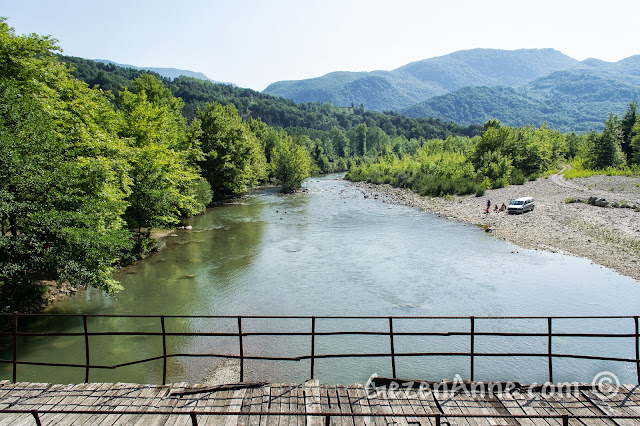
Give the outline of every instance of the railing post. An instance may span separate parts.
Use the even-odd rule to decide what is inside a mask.
[[[438,413],[436,413],[435,416],[435,425],[437,426],[441,426],[441,415]]]
[[[562,417],[562,425],[565,426],[569,426],[569,416],[567,414],[563,414]]]
[[[193,426],[198,426],[197,419],[196,413],[192,412],[190,412],[190,416],[192,423]]]
[[[470,380],[474,382],[474,350],[475,324],[475,320],[474,316],[471,316],[470,319],[470,375]]]
[[[163,314],[160,318],[161,320],[162,341],[163,349],[163,369],[162,384],[164,385],[166,384],[167,370],[167,358],[166,339],[166,335],[165,318]]]
[[[87,321],[87,314],[82,315],[83,320],[83,324],[85,344],[85,358],[86,362],[85,379],[85,383],[89,383],[90,361],[90,352],[89,341]]]
[[[35,421],[37,426],[41,426],[42,425],[40,420],[39,415],[37,410],[32,410],[31,413],[34,418]]]
[[[549,382],[553,384],[553,375],[552,352],[552,317],[548,317],[547,319],[548,325],[548,362]]]
[[[638,385],[640,385],[640,336],[639,331],[640,333],[639,325],[638,316],[634,316],[635,330],[635,340],[636,368],[636,372]]]
[[[325,424],[326,426],[330,426],[331,422],[330,415],[326,415],[325,418]]]
[[[238,316],[238,327],[239,345],[240,367],[240,382],[244,382],[244,360],[243,356],[244,356],[243,346],[242,329],[242,325],[241,316]]]
[[[17,341],[18,319],[18,313],[14,311],[13,316],[13,373],[12,377],[13,383],[17,383]]]
[[[311,372],[310,377],[313,381],[314,377],[315,349],[315,333],[316,317],[312,315],[312,320],[311,341],[311,361],[310,359],[311,364],[310,368]]]
[[[397,377],[396,373],[395,354],[394,344],[393,331],[393,318],[389,316],[389,329],[390,343],[391,355],[392,373],[392,377],[395,378]]]

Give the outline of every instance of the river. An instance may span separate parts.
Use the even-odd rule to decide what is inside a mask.
[[[302,192],[281,197],[275,189],[263,189],[190,219],[191,230],[178,230],[166,239],[165,249],[114,274],[126,289],[113,297],[91,288],[46,309],[50,313],[201,315],[507,316],[638,315],[640,283],[582,259],[558,254],[525,250],[485,234],[482,229],[431,215],[406,206],[389,205],[368,196],[336,175],[305,180]],[[476,379],[539,382],[546,380],[546,359],[485,357],[476,359]],[[159,337],[91,337],[92,362],[111,363],[158,355]],[[373,373],[390,376],[389,358],[361,358],[317,361],[316,376],[326,383],[365,381]],[[84,363],[84,341],[77,337],[20,339],[20,360]],[[397,360],[398,376],[436,380],[468,375],[468,359],[460,358],[405,358]],[[560,359],[554,362],[555,380],[589,381],[599,371],[612,370],[625,382],[635,382],[635,365]],[[635,357],[633,339],[605,339],[556,338],[553,350],[628,357]],[[309,362],[248,363],[247,378],[299,382],[308,377]],[[91,370],[91,381],[160,382],[163,364],[159,361],[115,370]],[[371,351],[388,352],[388,337],[351,337],[319,339],[315,353]],[[468,337],[396,338],[397,350],[468,351]],[[84,369],[19,366],[19,380],[68,383],[84,381]],[[169,365],[169,381],[199,381],[209,374],[215,362],[201,358],[171,358]],[[608,332],[633,332],[633,319],[604,321],[556,320],[553,331]],[[309,337],[247,339],[247,351],[287,355],[286,351],[308,352]],[[173,337],[167,340],[169,351],[196,352],[237,348],[237,339]],[[168,330],[196,331],[235,330],[236,320],[185,319],[167,319]],[[156,320],[91,318],[90,330],[112,329],[160,331]],[[397,320],[397,330],[469,330],[469,320]],[[477,338],[476,351],[531,351],[532,339],[510,338]],[[21,330],[82,331],[82,322],[77,318],[41,318],[23,323]],[[495,329],[546,332],[546,320],[476,321],[477,330]],[[318,323],[319,330],[355,327],[388,331],[388,323],[383,320],[326,320]],[[269,323],[246,320],[247,329],[265,327],[309,331],[309,321],[273,320]],[[546,351],[546,338],[538,338],[536,351]],[[1,377],[11,378],[11,366],[4,366]],[[3,358],[10,358],[10,344],[5,341]]]

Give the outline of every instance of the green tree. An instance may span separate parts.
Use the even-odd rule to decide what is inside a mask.
[[[349,140],[341,130],[337,127],[333,127],[329,132],[329,136],[332,141],[334,147],[338,156],[344,158],[349,157],[351,153],[349,145]]]
[[[621,149],[621,144],[623,140],[621,121],[617,115],[611,113],[605,123],[605,127],[602,133],[598,134],[593,132],[588,135],[588,139],[590,146],[590,152],[589,167],[595,169],[604,169],[608,167],[619,167],[627,164]]]
[[[629,106],[622,119],[621,123],[621,127],[623,135],[623,139],[621,145],[622,150],[627,160],[631,159],[633,155],[632,141],[634,137],[637,132],[634,131],[634,127],[638,117],[637,108],[637,101],[634,101],[629,104]]]
[[[152,227],[163,227],[177,224],[181,217],[194,215],[204,210],[205,206],[211,200],[202,193],[203,185],[194,162],[202,157],[197,137],[200,131],[189,131],[185,120],[181,113],[183,103],[174,97],[154,76],[143,75],[134,81],[132,92],[126,89],[120,93],[119,102],[124,120],[120,135],[130,146],[128,161],[130,166],[131,192],[127,199],[128,205],[125,215],[129,227],[137,232],[138,242],[137,251],[143,252]],[[196,190],[199,186],[200,190],[196,198]]]
[[[363,123],[359,123],[355,128],[353,133],[352,148],[353,152],[357,153],[357,155],[364,156],[367,151],[367,125]]]
[[[126,162],[121,161],[127,148],[118,140],[116,133],[121,121],[103,91],[88,88],[85,83],[75,80],[54,55],[57,47],[52,39],[35,35],[18,36],[3,20],[0,25],[0,209],[3,223],[0,239],[0,310],[25,309],[24,301],[38,302],[41,280],[65,281],[74,285],[89,285],[113,292],[120,287],[112,278],[113,265],[129,248],[128,232],[123,227],[121,216],[126,206],[125,198],[130,190]]]
[[[275,177],[281,186],[283,192],[291,192],[300,187],[302,180],[309,176],[311,164],[311,160],[308,150],[292,141],[291,137],[285,137],[279,144],[275,146],[271,156],[272,160],[271,165]]]
[[[210,182],[216,198],[243,193],[257,185],[267,177],[266,159],[264,149],[259,140],[246,123],[242,121],[235,106],[231,105],[224,107],[218,103],[210,103],[197,113],[201,122],[202,132],[201,140],[205,159],[199,162],[203,176]]]
[[[632,149],[632,157],[631,162],[634,164],[640,164],[640,116],[636,119],[636,123],[634,125],[634,135],[632,139],[631,145]]]

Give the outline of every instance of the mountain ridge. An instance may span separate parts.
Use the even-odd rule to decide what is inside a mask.
[[[144,70],[154,72],[164,77],[172,79],[182,76],[190,77],[205,81],[209,81],[218,84],[229,84],[235,86],[233,83],[217,81],[210,78],[201,72],[168,67],[154,67],[138,66],[118,63],[107,59],[91,59],[92,61],[102,63],[106,65],[111,64],[124,68],[131,68],[137,70]]]
[[[298,102],[331,102],[337,105],[345,106],[362,104],[367,108],[379,111],[388,110],[396,110],[435,96],[439,96],[466,86],[515,86],[525,84],[536,78],[554,71],[566,69],[580,62],[554,49],[527,49],[511,50],[489,49],[471,49],[454,52],[446,55],[412,62],[390,71],[380,70],[368,72],[358,72],[338,71],[310,79],[273,82],[263,92],[271,95],[284,97]],[[374,83],[385,89],[381,94],[362,91]]]

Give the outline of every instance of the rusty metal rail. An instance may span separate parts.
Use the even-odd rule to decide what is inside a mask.
[[[330,425],[333,418],[374,418],[378,417],[393,418],[407,417],[416,418],[432,418],[437,426],[442,424],[442,419],[487,419],[485,418],[512,420],[524,419],[555,420],[561,421],[563,426],[569,426],[569,420],[640,420],[640,415],[587,415],[561,414],[524,414],[520,415],[490,414],[468,414],[412,413],[408,414],[392,413],[365,413],[351,412],[347,413],[331,412],[305,412],[283,411],[255,411],[251,412],[241,411],[169,411],[165,410],[147,411],[113,410],[109,411],[91,410],[62,410],[56,409],[44,410],[0,409],[0,414],[31,414],[37,425],[41,425],[41,416],[58,414],[69,415],[92,415],[111,416],[116,415],[149,416],[189,416],[193,425],[198,426],[198,417],[209,416],[273,416],[318,417],[324,420],[324,425]]]
[[[0,359],[0,363],[12,364],[12,381],[17,382],[19,365],[28,365],[81,368],[85,370],[85,382],[90,382],[90,369],[112,369],[159,360],[163,360],[162,385],[167,383],[167,359],[178,357],[205,357],[238,359],[240,363],[240,381],[244,381],[244,360],[293,361],[310,360],[310,379],[315,377],[315,361],[321,359],[376,357],[386,357],[390,358],[393,377],[397,377],[396,360],[403,357],[467,357],[469,361],[469,379],[474,380],[476,359],[480,357],[533,357],[546,358],[548,365],[548,381],[553,383],[553,358],[567,358],[589,360],[597,360],[635,364],[637,381],[640,385],[640,332],[638,316],[568,316],[546,317],[420,317],[400,316],[394,317],[372,316],[187,316],[52,314],[27,314],[15,313],[0,315],[12,319],[11,331],[1,331],[0,336],[12,337],[12,359]],[[91,363],[91,336],[162,336],[161,355],[110,365]],[[73,336],[84,337],[85,363],[55,363],[19,360],[18,338]],[[635,347],[635,358],[559,353],[553,352],[553,339],[558,337],[604,338],[633,339]],[[248,355],[245,350],[245,338],[257,336],[309,336],[309,353],[295,356],[278,356]],[[389,340],[389,351],[354,353],[316,353],[316,339],[320,336],[359,336],[387,336]],[[399,336],[469,336],[469,350],[454,352],[398,352],[393,338]],[[169,353],[167,349],[167,338],[176,336],[191,337],[225,337],[238,339],[238,353]],[[633,321],[634,333],[565,333],[553,332],[553,320],[614,320],[612,319]],[[543,352],[477,352],[475,344],[479,336],[545,338],[547,342]],[[35,317],[76,317],[82,320],[82,332],[30,332],[18,331],[19,319]],[[237,321],[237,332],[167,332],[166,321],[170,319],[228,319]],[[158,322],[159,332],[132,331],[91,331],[87,325],[90,318],[131,318],[152,319]],[[399,331],[393,327],[400,320],[464,320],[469,322],[469,331],[450,331],[442,332],[425,330],[415,332]],[[477,320],[545,320],[546,332],[531,332],[477,331]],[[318,331],[317,324],[320,320],[369,320],[374,319],[388,321],[388,331],[378,331],[358,330]],[[309,321],[310,331],[266,331],[250,332],[243,328],[243,320],[300,320]]]

